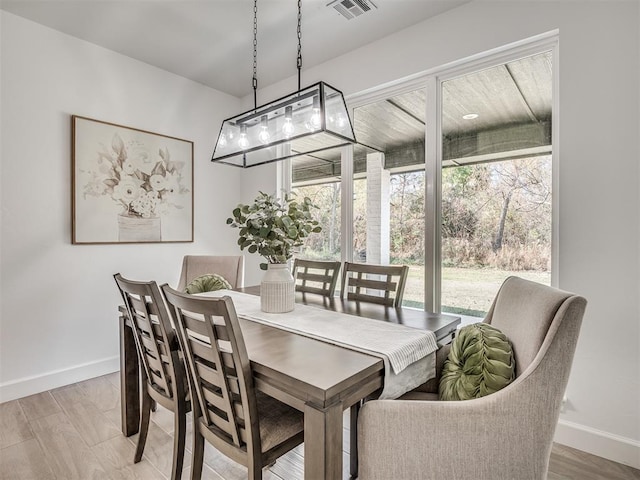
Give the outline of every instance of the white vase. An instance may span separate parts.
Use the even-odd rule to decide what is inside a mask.
[[[118,214],[118,242],[161,242],[161,220],[159,217],[147,218]]]
[[[295,281],[287,264],[268,264],[268,268],[263,277],[260,290],[261,310],[268,313],[282,313],[294,310],[295,296]]]

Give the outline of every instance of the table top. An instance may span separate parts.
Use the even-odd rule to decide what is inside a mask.
[[[277,328],[248,320],[239,319],[244,339],[250,359],[255,378],[275,378],[285,386],[292,387],[284,389],[294,394],[302,404],[312,398],[317,403],[329,405],[344,392],[346,386],[356,383],[363,379],[371,377],[380,377],[380,387],[385,366],[381,358],[334,345]]]
[[[386,306],[369,303],[343,299],[339,297],[330,298],[315,294],[296,292],[296,303],[304,304],[338,312],[348,314],[405,325],[414,328],[433,331],[436,336],[436,340],[441,341],[453,333],[461,322],[460,317],[446,314],[438,314],[412,308]],[[260,295],[260,286],[237,288],[238,291],[255,295]]]

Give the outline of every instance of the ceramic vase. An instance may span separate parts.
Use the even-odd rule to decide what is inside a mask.
[[[268,264],[268,268],[261,282],[260,296],[261,304],[261,311],[268,313],[282,313],[294,310],[295,296],[295,281],[287,264]]]
[[[161,241],[161,222],[160,217],[149,218],[145,218],[134,216],[118,215],[118,240],[121,242],[157,242]]]

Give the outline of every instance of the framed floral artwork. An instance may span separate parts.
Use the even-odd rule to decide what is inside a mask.
[[[74,115],[72,119],[72,244],[187,242],[193,242],[193,142],[120,125]]]

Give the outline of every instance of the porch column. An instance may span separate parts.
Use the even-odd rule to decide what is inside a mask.
[[[367,220],[367,238],[366,243],[367,257],[366,262],[373,264],[389,264],[390,260],[390,172],[384,169],[384,153],[375,152],[367,155]]]

